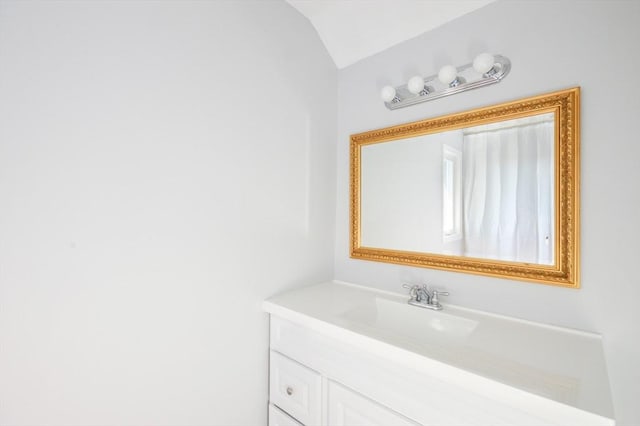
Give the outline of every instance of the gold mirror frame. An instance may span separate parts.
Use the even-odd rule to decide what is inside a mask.
[[[579,289],[579,169],[580,87],[564,90],[496,105],[351,135],[350,154],[351,253],[352,258],[375,261],[514,279]],[[361,148],[366,145],[425,135],[551,112],[555,114],[555,220],[556,238],[553,265],[545,265],[456,256],[394,250],[380,248],[362,247],[360,223],[361,211]]]

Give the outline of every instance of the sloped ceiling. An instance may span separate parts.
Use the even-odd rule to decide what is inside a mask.
[[[460,16],[491,3],[496,0],[285,0],[308,18],[316,30],[338,68],[343,68],[358,61],[439,26]]]

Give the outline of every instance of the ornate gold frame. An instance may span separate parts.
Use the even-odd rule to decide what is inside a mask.
[[[538,96],[420,121],[380,129],[352,135],[351,140],[350,194],[351,214],[351,254],[352,258],[500,277],[579,289],[579,187],[580,163],[579,159],[580,121],[580,88],[577,87]],[[444,255],[364,247],[360,245],[360,207],[361,146],[462,128],[472,125],[486,124],[507,119],[513,119],[548,112],[555,112],[555,166],[556,174],[555,209],[556,241],[554,265],[543,265]]]

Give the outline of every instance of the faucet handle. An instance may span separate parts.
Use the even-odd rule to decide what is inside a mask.
[[[449,296],[450,293],[446,291],[442,291],[432,290],[431,303],[431,304],[435,305],[439,305],[439,296]]]
[[[406,289],[409,289],[410,297],[415,300],[417,295],[417,292],[420,288],[420,286],[416,285],[403,284],[402,287]]]

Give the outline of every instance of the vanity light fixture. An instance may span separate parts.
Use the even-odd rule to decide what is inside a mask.
[[[411,78],[406,85],[396,87],[386,86],[381,90],[381,97],[388,109],[392,110],[436,99],[499,82],[509,73],[511,66],[510,60],[504,56],[482,53],[477,56],[473,62],[456,68],[452,65],[443,66],[437,74],[424,78],[418,75]]]

